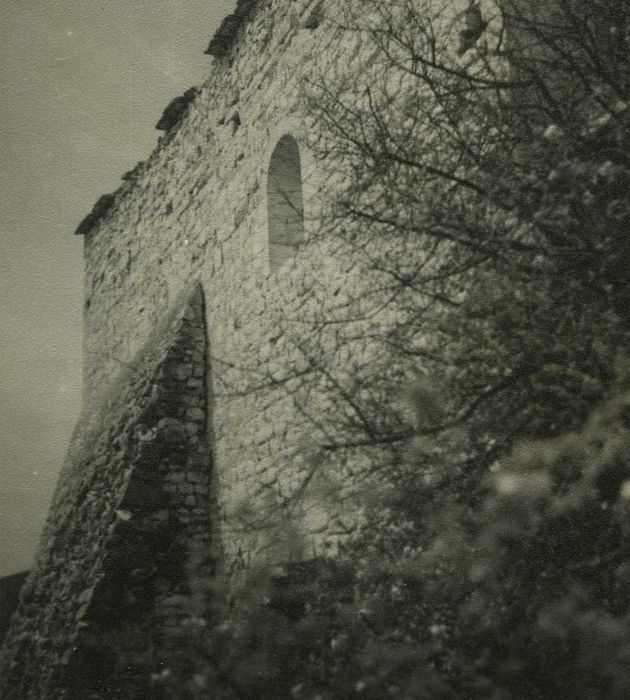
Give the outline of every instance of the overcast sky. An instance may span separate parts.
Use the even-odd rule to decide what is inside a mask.
[[[82,285],[82,239],[72,232],[100,195],[118,188],[120,175],[148,156],[159,136],[154,126],[168,101],[192,85],[204,82],[212,61],[203,53],[220,20],[232,10],[236,0],[4,0],[0,13],[0,345],[0,577],[29,567],[70,435],[80,407]]]

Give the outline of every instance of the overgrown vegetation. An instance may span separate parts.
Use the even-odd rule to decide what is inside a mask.
[[[253,574],[238,599],[193,655],[197,669],[188,690],[172,685],[175,696],[259,698],[373,698],[620,699],[630,697],[630,400],[625,363],[629,331],[630,251],[629,6],[622,0],[531,2],[472,3],[465,13],[449,20],[450,3],[364,0],[357,15],[349,8],[337,27],[349,50],[308,83],[311,110],[321,128],[312,146],[324,162],[334,155],[344,186],[320,234],[361,266],[371,292],[351,304],[352,317],[331,351],[331,318],[320,319],[299,347],[329,400],[318,468],[349,471],[359,453],[368,455],[369,477],[355,485],[364,498],[365,524],[333,562],[321,562],[316,576]],[[368,343],[370,361],[357,361],[353,350]]]
[[[224,622],[210,631],[210,646],[204,632],[195,656],[198,663],[189,696],[179,684],[173,687],[175,697],[280,698],[493,698],[504,700],[538,698],[627,698],[630,691],[630,564],[628,560],[630,491],[630,394],[623,394],[596,411],[581,432],[549,440],[524,443],[486,475],[483,505],[471,509],[452,492],[428,493],[418,482],[416,492],[394,492],[387,504],[379,503],[377,528],[336,561],[319,563],[317,576],[302,575],[294,569],[274,577],[268,572],[253,572],[240,596],[239,612],[223,610]]]

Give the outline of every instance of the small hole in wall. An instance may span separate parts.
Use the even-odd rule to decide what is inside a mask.
[[[324,19],[324,16],[322,7],[322,3],[320,1],[307,17],[303,23],[303,28],[311,30],[317,29],[321,24]]]
[[[165,209],[165,215],[168,215],[172,214],[173,210],[173,207],[172,202],[168,202]]]
[[[201,157],[203,152],[203,150],[201,146],[199,144],[196,148],[196,152],[198,157]]]
[[[141,307],[138,309],[138,313],[140,314],[144,312],[145,308],[146,307]]]
[[[240,115],[238,111],[237,111],[230,117],[229,122],[232,128],[232,135],[235,135],[241,125],[241,120]]]
[[[313,17],[304,26],[306,29],[313,30],[317,29],[320,25],[321,21],[318,17]]]
[[[463,18],[464,28],[460,31],[459,36],[460,41],[457,53],[460,57],[475,45],[489,24],[484,20],[479,4],[475,2],[471,2],[469,7],[463,12]]]
[[[91,307],[91,299],[89,298],[88,297],[85,301],[85,308],[88,309]]]

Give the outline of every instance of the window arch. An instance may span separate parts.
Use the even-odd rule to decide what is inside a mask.
[[[270,271],[275,272],[293,255],[297,246],[304,241],[304,222],[301,165],[298,144],[292,136],[284,135],[277,143],[270,160],[267,181],[268,223]]]

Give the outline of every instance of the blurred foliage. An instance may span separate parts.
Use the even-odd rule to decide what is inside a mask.
[[[470,47],[434,30],[448,2],[364,0],[355,15],[352,2],[337,30],[349,32],[348,51],[307,80],[308,106],[318,126],[311,146],[324,162],[335,162],[343,187],[320,233],[357,264],[370,285],[362,299],[339,297],[338,319],[323,318],[295,341],[309,363],[303,387],[294,391],[295,406],[321,392],[317,426],[327,438],[316,468],[321,482],[353,474],[365,514],[364,525],[336,558],[280,571],[253,570],[236,586],[212,591],[214,615],[208,623],[200,612],[200,640],[154,682],[168,697],[326,700],[330,698],[624,700],[630,696],[630,399],[626,356],[630,329],[630,134],[629,9],[626,0],[552,3],[503,2]],[[361,61],[352,36],[371,46],[370,61]]]
[[[485,480],[485,495],[480,506],[473,509],[453,492],[428,489],[420,469],[415,472],[416,486],[373,500],[368,527],[338,558],[252,571],[228,593],[214,588],[216,617],[221,623],[204,629],[197,647],[183,646],[183,657],[196,668],[155,679],[156,685],[172,698],[322,698],[401,698],[433,700],[455,698],[622,700],[630,693],[630,395],[624,392],[595,410],[582,430],[551,439],[523,442],[491,468]],[[409,470],[414,467],[414,449],[408,452]]]

